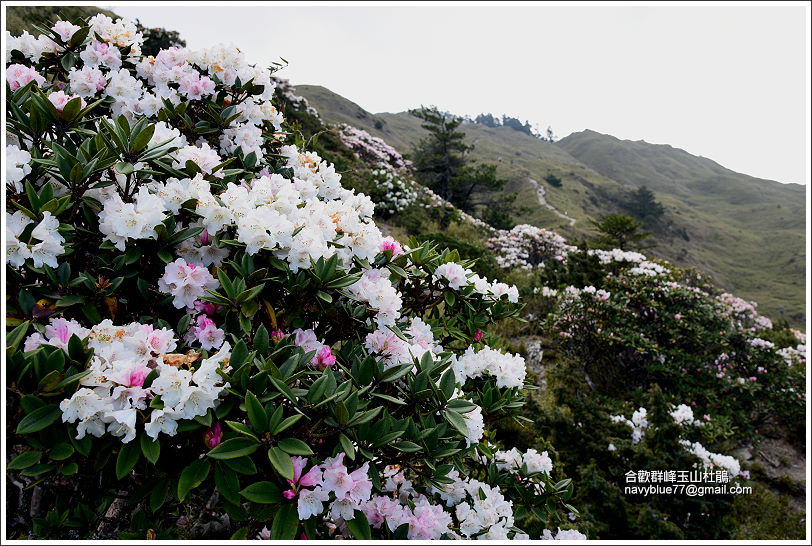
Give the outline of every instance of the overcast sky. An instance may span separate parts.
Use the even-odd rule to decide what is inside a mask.
[[[280,75],[295,84],[320,84],[374,112],[398,112],[426,103],[458,114],[505,113],[554,130],[559,137],[588,128],[626,139],[668,144],[714,160],[735,171],[783,182],[806,183],[806,152],[806,12],[804,6],[755,7],[481,6],[388,6],[253,6],[209,7],[189,6],[113,7],[113,11],[146,24],[178,30],[191,48],[232,41],[254,62],[266,64],[283,57],[291,63]]]

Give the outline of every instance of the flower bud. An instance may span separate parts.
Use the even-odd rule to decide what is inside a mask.
[[[206,430],[204,434],[204,443],[210,450],[220,444],[222,437],[222,428],[219,422],[216,422],[213,426]]]

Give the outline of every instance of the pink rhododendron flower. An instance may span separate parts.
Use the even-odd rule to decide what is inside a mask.
[[[225,331],[217,327],[213,320],[209,318],[206,314],[202,314],[197,317],[197,325],[192,328],[192,333],[203,349],[208,350],[218,348],[222,345],[225,338]]]
[[[70,39],[81,27],[73,24],[68,21],[64,21],[60,20],[55,23],[51,28],[55,33],[57,33],[64,42],[68,42]]]
[[[79,95],[69,95],[62,91],[57,91],[52,93],[48,97],[49,101],[51,102],[58,111],[62,111],[67,104],[69,102],[75,98],[79,98],[80,102],[80,108],[84,108],[86,104],[83,98],[79,97]]]
[[[16,90],[24,86],[33,80],[40,86],[44,85],[46,82],[45,78],[38,73],[33,67],[29,67],[19,64],[13,64],[8,66],[6,73],[6,77],[12,91]]]
[[[182,78],[179,83],[179,92],[184,94],[190,99],[200,99],[204,95],[208,95],[213,93],[215,89],[215,83],[207,76],[201,76],[198,74],[191,74]]]
[[[317,367],[321,369],[328,367],[332,367],[336,361],[336,357],[332,353],[332,349],[328,346],[324,346],[321,350],[316,356],[317,360]]]
[[[386,236],[381,243],[381,252],[389,251],[393,252],[392,253],[393,257],[404,254],[404,252],[399,242],[395,240],[390,236]]]
[[[216,314],[219,309],[218,305],[211,302],[201,300],[197,300],[194,304],[194,309],[199,313],[208,315],[212,315]]]

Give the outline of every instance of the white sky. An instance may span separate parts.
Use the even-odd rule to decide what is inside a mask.
[[[587,128],[626,139],[669,144],[712,159],[735,171],[783,182],[806,183],[807,65],[806,9],[802,6],[472,6],[191,6],[114,6],[116,13],[141,20],[142,24],[178,30],[191,48],[203,47],[220,42],[234,42],[252,61],[267,64],[283,56],[291,65],[279,74],[295,84],[320,84],[374,112],[397,112],[429,103],[458,114],[506,113],[552,129],[561,137]]]

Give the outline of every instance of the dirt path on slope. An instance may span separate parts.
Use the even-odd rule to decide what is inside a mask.
[[[558,216],[565,220],[567,220],[570,226],[574,225],[576,223],[576,219],[569,216],[561,212],[546,201],[546,189],[537,181],[531,178],[528,178],[529,183],[536,189],[538,200],[540,204]]]

